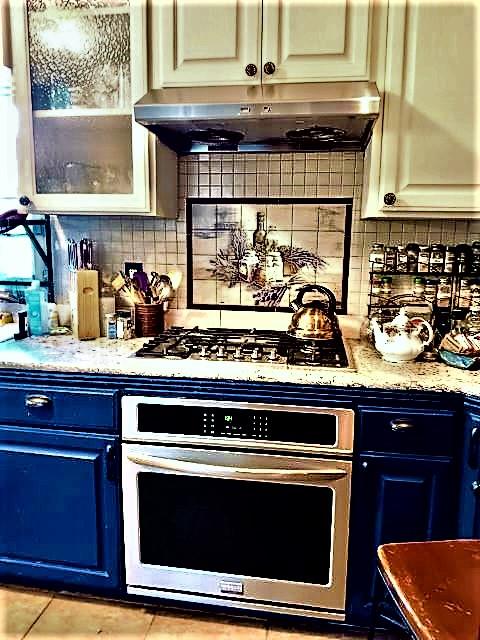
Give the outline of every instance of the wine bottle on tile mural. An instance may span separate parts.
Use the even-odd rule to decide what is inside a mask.
[[[258,265],[256,269],[255,280],[258,284],[263,285],[265,282],[266,249],[265,214],[262,212],[257,212],[257,227],[253,235],[253,247],[258,259]]]

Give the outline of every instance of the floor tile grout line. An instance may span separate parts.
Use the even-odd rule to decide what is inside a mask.
[[[149,634],[152,628],[156,617],[156,613],[155,612],[150,615],[152,615],[150,623],[147,629],[143,640],[147,640]]]
[[[38,621],[42,616],[46,610],[50,605],[54,598],[54,594],[52,594],[49,600],[45,605],[26,631],[22,636],[20,640],[24,640],[28,635]]]

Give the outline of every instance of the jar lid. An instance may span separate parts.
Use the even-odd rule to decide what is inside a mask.
[[[414,278],[413,280],[414,284],[425,284],[425,279],[422,277],[417,277],[419,276],[415,277]]]
[[[439,250],[444,250],[444,245],[443,245],[440,243],[435,243],[437,244],[432,244],[431,247],[432,251],[434,250],[438,251]]]

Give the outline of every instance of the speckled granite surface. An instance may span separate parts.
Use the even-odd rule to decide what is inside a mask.
[[[370,345],[354,340],[347,341],[352,353],[355,370],[337,370],[308,367],[289,367],[277,364],[265,364],[167,360],[154,360],[133,357],[134,352],[143,344],[144,338],[127,341],[102,339],[80,342],[70,336],[30,338],[19,342],[9,341],[0,344],[0,368],[15,368],[72,372],[128,375],[180,377],[280,382],[347,387],[364,387],[388,389],[415,389],[427,391],[451,391],[480,396],[480,372],[468,372],[452,368],[440,363],[425,363],[415,362],[399,365],[385,363]]]

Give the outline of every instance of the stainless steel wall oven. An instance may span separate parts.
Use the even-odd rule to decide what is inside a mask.
[[[125,396],[122,400],[122,427],[123,501],[127,589],[128,593],[257,610],[282,612],[344,620],[353,435],[353,411],[348,409],[175,398]]]

